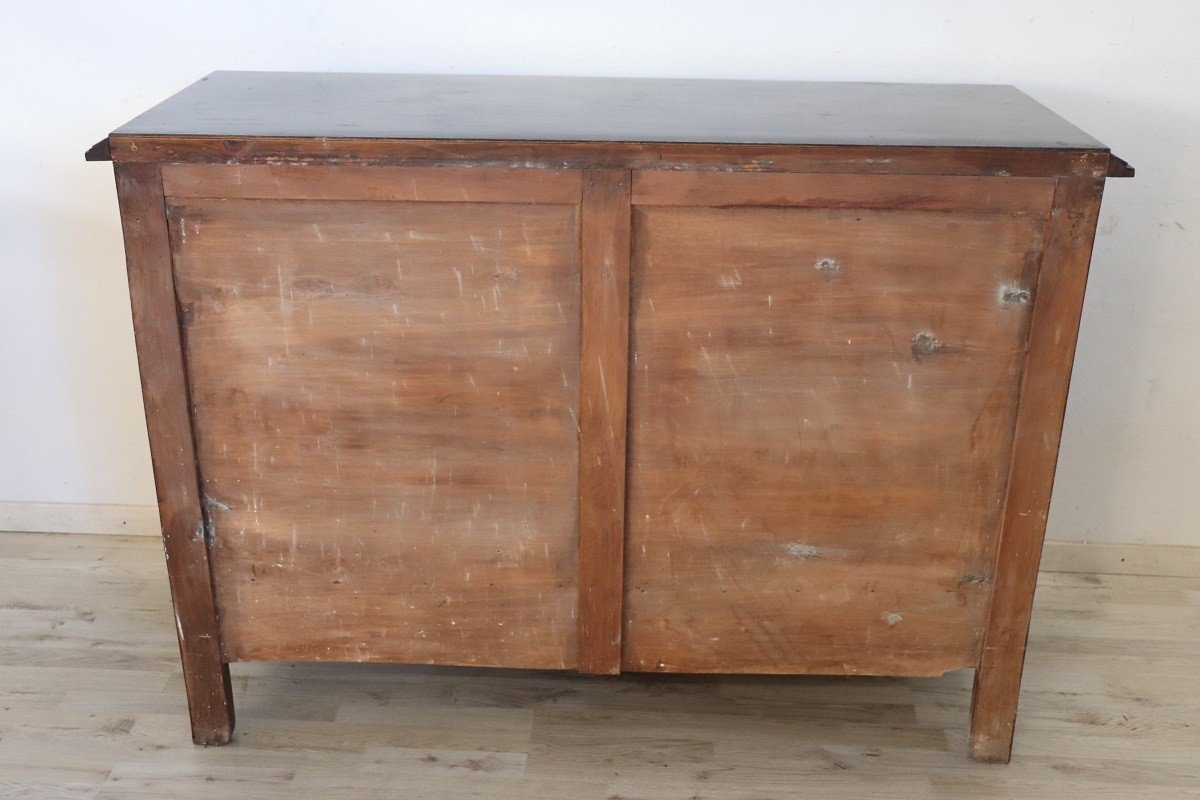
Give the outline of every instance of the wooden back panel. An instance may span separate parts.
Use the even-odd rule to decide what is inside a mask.
[[[223,649],[227,660],[345,660],[567,668],[577,664],[577,501],[579,348],[578,173],[568,173],[548,195],[542,177],[498,185],[486,172],[445,170],[433,175],[398,176],[389,193],[386,173],[369,183],[374,199],[346,199],[355,184],[296,168],[273,177],[267,168],[236,174],[238,167],[209,167],[205,180],[182,181],[165,169],[167,184],[202,194],[244,194],[253,199],[167,198]],[[301,199],[305,177],[310,176],[337,199]],[[412,181],[436,184],[413,192]]]
[[[1052,187],[1017,187],[1037,204],[1026,213],[946,210],[957,192],[912,179],[893,203],[940,211],[786,208],[789,195],[813,206],[802,176],[788,176],[794,186],[769,189],[771,207],[756,206],[749,177],[730,198],[717,178],[706,205],[696,204],[695,176],[681,176],[679,192],[664,191],[665,173],[633,193],[656,203],[635,208],[631,273],[631,376],[624,669],[630,670],[931,675],[976,663],[991,590],[998,516],[1004,495],[1029,312]],[[993,197],[1017,196],[1000,186]]]

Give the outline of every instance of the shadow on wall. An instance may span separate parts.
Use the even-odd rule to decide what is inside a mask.
[[[1191,476],[1200,470],[1200,454],[1195,446],[1178,454],[1178,447],[1195,438],[1194,389],[1199,377],[1195,355],[1200,345],[1200,326],[1177,330],[1200,303],[1200,275],[1193,266],[1200,263],[1200,223],[1195,214],[1200,157],[1193,144],[1200,139],[1200,120],[1162,105],[1129,103],[1096,96],[1077,96],[1061,106],[1098,108],[1096,128],[1110,131],[1099,137],[1138,170],[1133,180],[1109,179],[1100,215],[1067,412],[1048,535],[1058,539],[1169,542],[1194,526],[1194,520],[1181,515],[1182,506],[1199,502]],[[1186,463],[1171,465],[1172,449]],[[1123,142],[1142,144],[1141,150],[1132,151]],[[1071,119],[1089,131],[1087,120]]]
[[[44,295],[36,307],[53,310],[53,316],[42,317],[38,336],[47,338],[47,351],[60,363],[53,372],[64,380],[56,402],[68,404],[71,410],[59,417],[56,437],[78,451],[92,451],[85,457],[51,465],[41,471],[55,474],[67,491],[85,496],[107,496],[102,487],[111,482],[93,476],[88,467],[108,461],[120,475],[142,476],[143,496],[107,498],[108,502],[155,502],[133,334],[120,226],[116,224],[116,199],[111,164],[85,164],[77,151],[62,154],[68,163],[55,173],[64,190],[98,179],[108,187],[108,196],[83,208],[47,208],[37,213],[44,219],[55,219],[54,230],[71,232],[44,245],[58,268],[44,270],[34,285],[34,291]],[[32,451],[19,463],[40,457]],[[77,168],[94,174],[78,175]],[[43,386],[36,391],[51,391],[51,387]],[[88,385],[89,378],[100,385]]]

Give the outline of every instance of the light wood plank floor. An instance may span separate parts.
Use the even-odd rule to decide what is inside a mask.
[[[344,665],[234,665],[239,728],[233,746],[208,749],[191,746],[160,545],[146,537],[0,533],[0,797],[89,799],[432,798],[654,799],[691,798],[1171,798],[1200,796],[1200,578],[1058,572],[1042,574],[1013,762],[1007,767],[974,764],[966,757],[970,672],[932,680],[793,678],[588,678],[555,674]]]

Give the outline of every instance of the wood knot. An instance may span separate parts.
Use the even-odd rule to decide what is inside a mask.
[[[829,257],[819,258],[814,264],[814,267],[822,276],[827,281],[833,281],[839,278],[843,269],[841,265],[836,259]]]
[[[1031,294],[1029,290],[1024,288],[1005,285],[1000,287],[999,292],[1000,303],[1009,305],[1022,304],[1026,304],[1030,302]]]
[[[810,559],[819,557],[820,553],[817,547],[796,541],[784,543],[784,549],[788,555],[798,558],[805,559]]]
[[[912,339],[911,351],[914,359],[918,362],[924,361],[932,357],[945,349],[945,347],[931,332],[920,332]]]

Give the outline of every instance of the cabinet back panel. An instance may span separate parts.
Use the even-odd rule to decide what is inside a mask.
[[[577,440],[579,324],[578,218],[576,206],[539,204],[200,199],[174,201],[169,210],[174,261],[223,646],[227,660],[361,660],[567,669],[576,663]]]
[[[990,593],[995,539],[1006,483],[1025,338],[1045,220],[1045,214],[696,207],[637,208],[635,212],[631,291],[631,363],[625,669],[691,672],[803,672],[931,675],[976,663]]]

